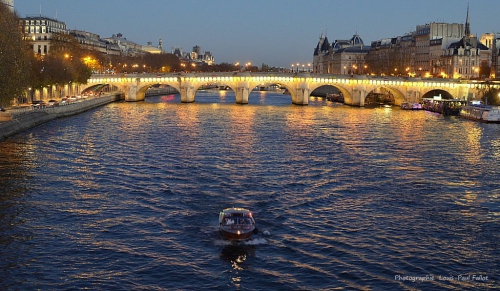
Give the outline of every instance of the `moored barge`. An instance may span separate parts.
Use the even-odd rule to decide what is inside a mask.
[[[500,106],[495,106],[483,105],[479,103],[477,104],[472,103],[468,105],[461,108],[459,116],[462,118],[478,121],[486,123],[500,123]]]
[[[458,116],[462,107],[468,103],[464,100],[460,99],[442,99],[441,96],[436,96],[433,98],[424,98],[422,108],[425,110],[442,114],[447,115]]]

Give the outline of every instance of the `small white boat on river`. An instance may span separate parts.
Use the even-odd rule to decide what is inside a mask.
[[[219,229],[222,236],[226,239],[234,241],[242,241],[249,240],[253,234],[259,233],[257,228],[256,228],[254,219],[251,212],[249,210],[241,208],[227,208],[220,212],[219,217]]]

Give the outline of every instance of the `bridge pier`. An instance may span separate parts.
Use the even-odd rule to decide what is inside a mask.
[[[292,94],[292,103],[296,105],[308,105],[308,103],[310,92],[309,88],[298,88],[295,92],[295,94]]]
[[[344,103],[351,106],[356,106],[363,107],[365,104],[365,99],[367,95],[365,88],[361,87],[354,87],[351,92],[344,93]]]
[[[182,86],[180,91],[181,101],[183,103],[193,103],[195,100],[195,95],[196,91],[195,91],[193,86],[189,85],[186,85]]]
[[[125,100],[131,102],[142,101],[145,99],[139,100],[138,95],[138,86],[140,82],[140,78],[136,78],[134,82],[131,82],[125,95]]]
[[[296,88],[292,94],[292,103],[296,105],[308,105],[308,102],[311,91],[310,86],[308,79],[310,78],[310,74],[306,73],[307,74],[301,74],[297,76],[294,77],[293,81],[295,84],[295,88]]]
[[[236,103],[239,104],[248,104],[248,99],[250,91],[249,87],[247,86],[240,86],[242,87],[238,87],[235,93],[236,97]]]

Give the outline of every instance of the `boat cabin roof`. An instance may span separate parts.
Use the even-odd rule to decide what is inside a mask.
[[[242,208],[227,208],[223,210],[221,214],[225,215],[234,216],[250,216],[252,215],[250,211],[246,209]]]

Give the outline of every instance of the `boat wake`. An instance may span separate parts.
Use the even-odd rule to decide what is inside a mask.
[[[264,238],[253,238],[249,240],[241,242],[242,244],[247,245],[263,245],[268,243],[268,241]]]
[[[247,241],[233,241],[222,239],[216,239],[214,242],[215,245],[219,246],[238,245],[263,245],[268,244],[268,241],[264,238],[253,238]]]

